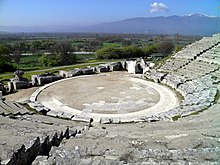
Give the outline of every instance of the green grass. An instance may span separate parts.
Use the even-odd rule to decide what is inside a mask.
[[[43,55],[30,55],[26,56],[22,56],[20,59],[19,64],[18,64],[14,62],[12,63],[15,67],[16,68],[21,69],[25,71],[32,70],[40,69],[42,66],[42,64],[40,62],[40,57]]]
[[[11,119],[16,119],[18,118],[14,115],[16,114],[10,114],[8,117]]]
[[[217,104],[220,98],[220,91],[218,89],[217,92],[215,96],[214,103],[215,104]]]
[[[39,62],[39,58],[43,55],[26,55],[28,56],[23,56],[20,58],[20,62],[22,63],[26,63]]]
[[[76,68],[84,68],[88,66],[94,66],[99,65],[94,63],[96,62],[89,62],[85,63],[77,64],[74,65],[64,66],[49,68],[43,68],[42,70],[38,71],[39,70],[29,71],[25,72],[24,76],[22,76],[30,80],[31,80],[31,76],[34,75],[42,74],[46,72],[50,72],[56,74],[60,73],[59,72],[59,70],[63,70],[67,71],[72,70]],[[0,80],[5,84],[10,81],[10,79],[14,77],[14,73],[7,73],[3,74],[0,74]],[[100,62],[99,60],[98,62]]]
[[[39,112],[32,108],[26,103],[18,103],[20,104],[25,108],[30,111],[36,114],[41,115],[43,114]]]
[[[164,83],[161,84],[165,86],[175,93],[176,96],[179,100],[181,102],[185,99],[184,96],[175,89],[171,87],[166,84],[162,84]],[[148,81],[154,82],[155,84],[155,81],[151,79],[150,79],[145,76],[145,79]]]
[[[50,72],[56,74],[58,74],[60,70],[64,70],[67,71],[72,70],[76,68],[84,68],[88,66],[96,66],[100,63],[112,62],[119,61],[121,60],[114,60],[104,59],[98,60],[100,59],[95,59],[93,60],[87,60],[83,63],[73,64],[75,65],[61,66],[49,68],[43,68],[41,67],[36,70],[24,70],[25,72],[23,77],[27,78],[27,79],[31,80],[31,76],[33,75],[44,74],[46,72]],[[10,73],[8,73],[0,74],[0,81],[1,81],[6,85],[10,80],[10,79],[14,78],[14,73],[12,72]],[[18,68],[21,69],[23,68]]]
[[[119,158],[120,161],[124,161],[122,162],[126,164],[128,163],[130,163],[128,162],[134,160],[135,156],[134,157],[133,152],[130,152],[122,154]]]
[[[84,62],[91,63],[95,63],[100,62],[101,63],[114,62],[123,61],[123,59],[90,59],[92,60],[87,60]]]
[[[202,112],[208,109],[208,107],[204,108],[204,109],[191,113],[191,115],[197,115]]]
[[[103,59],[92,59],[90,60],[86,60],[86,62],[90,63],[103,62],[103,63],[107,61]]]
[[[172,117],[173,122],[174,121],[178,121],[179,117],[180,119],[181,117],[182,116],[179,115]]]
[[[82,61],[94,59],[96,58],[96,55],[94,54],[76,54],[76,57],[77,61]]]
[[[113,46],[114,47],[121,47],[123,45],[120,43],[115,43],[103,42],[103,47]]]
[[[15,68],[22,70],[25,72],[24,77],[29,79],[30,80],[32,75],[41,74],[45,73],[46,72],[58,73],[60,69],[61,70],[65,70],[67,71],[72,70],[76,68],[83,68],[89,66],[93,66],[98,65],[93,63],[104,63],[111,60],[102,60],[96,59],[96,55],[94,54],[77,54],[76,56],[77,60],[79,63],[77,64],[66,66],[49,67],[47,68],[43,67],[41,63],[40,64],[40,59],[42,55],[35,55],[21,56],[20,60],[18,64],[13,61],[12,65],[16,67]],[[14,78],[14,74],[13,72],[10,72],[6,73],[0,74],[0,81],[1,81],[6,85],[10,80],[10,79]]]

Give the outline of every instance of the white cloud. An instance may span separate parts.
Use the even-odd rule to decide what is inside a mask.
[[[151,6],[151,8],[150,12],[152,13],[161,11],[164,12],[168,12],[169,10],[169,8],[163,3],[159,3],[155,2],[149,6]]]

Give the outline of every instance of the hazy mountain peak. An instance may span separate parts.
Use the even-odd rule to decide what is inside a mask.
[[[190,14],[187,16],[194,17],[207,17],[212,18],[217,16],[210,16],[206,14],[200,14],[196,13],[198,14]]]
[[[160,34],[177,34],[175,33],[186,35],[196,35],[209,36],[213,34],[219,32],[216,30],[220,29],[220,24],[217,28],[217,21],[219,21],[219,17],[213,17],[202,14],[191,14],[187,16],[178,16],[176,15],[164,17],[165,16],[151,17],[142,17],[132,18],[111,22],[104,23],[91,26],[52,26],[26,27],[0,26],[0,31],[11,32],[85,32],[106,33],[137,33]]]

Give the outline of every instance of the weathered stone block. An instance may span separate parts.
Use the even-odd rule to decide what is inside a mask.
[[[12,93],[14,89],[13,83],[12,82],[8,82],[8,91],[6,92],[11,93]]]
[[[1,90],[0,92],[0,100],[4,99],[3,98],[3,95]]]
[[[110,71],[115,71],[122,70],[122,67],[120,63],[110,63]]]
[[[92,68],[84,68],[86,69],[82,69],[82,73],[85,75],[94,74],[94,69]]]
[[[20,89],[24,89],[29,87],[29,82],[27,81],[12,81],[13,85],[15,90]]]
[[[101,65],[103,66],[100,66],[96,67],[96,71],[99,73],[104,72],[108,72],[110,70],[109,66]]]
[[[63,78],[59,75],[56,75],[52,73],[44,73],[46,74],[36,75],[32,75],[32,85],[42,85],[47,84],[61,79]]]

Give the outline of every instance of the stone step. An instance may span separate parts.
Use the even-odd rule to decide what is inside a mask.
[[[23,107],[19,107],[13,102],[7,102],[6,104],[10,107],[12,107],[10,108],[14,111],[12,112],[19,113],[20,111],[21,114],[25,114],[29,112],[28,110]]]
[[[3,115],[7,115],[5,116],[12,114],[17,115],[15,114],[20,115],[29,114],[33,114],[33,112],[31,112],[24,107],[20,105],[19,104],[14,102],[10,102],[0,101],[0,114]]]
[[[0,105],[4,110],[12,113],[13,111],[9,106],[2,101],[0,101]]]
[[[12,114],[12,112],[5,110],[0,104],[0,115],[7,115]]]

